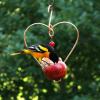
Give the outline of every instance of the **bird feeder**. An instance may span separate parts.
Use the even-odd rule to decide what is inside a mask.
[[[28,47],[26,39],[26,34],[27,32],[30,28],[35,26],[37,25],[41,26],[39,25],[43,26],[48,29],[48,33],[51,39],[53,40],[54,36],[55,38],[55,34],[54,30],[55,30],[57,26],[64,24],[67,24],[73,26],[73,28],[75,28],[77,35],[76,41],[75,42],[72,48],[64,60],[61,59],[61,57],[59,57],[59,61],[56,63],[53,62],[48,58],[43,57],[41,62],[40,62],[36,59],[35,59],[39,64],[40,65],[43,72],[46,77],[51,80],[55,80],[57,81],[65,77],[65,76],[68,72],[67,73],[68,69],[68,68],[66,64],[67,61],[70,56],[75,48],[78,42],[79,38],[79,33],[78,29],[73,23],[66,21],[62,21],[57,23],[53,25],[51,24],[53,11],[52,6],[53,5],[49,5],[48,7],[48,11],[50,14],[49,21],[48,25],[43,23],[34,23],[28,26],[24,32],[24,47],[26,48]],[[52,41],[48,44],[53,47],[55,46],[55,42]]]

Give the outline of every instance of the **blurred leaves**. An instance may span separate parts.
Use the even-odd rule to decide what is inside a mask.
[[[78,45],[66,64],[68,65],[69,70],[68,77],[64,78],[61,82],[53,82],[46,79],[38,64],[34,60],[32,57],[24,55],[10,56],[10,54],[16,51],[23,49],[23,33],[26,27],[31,24],[37,22],[43,22],[47,24],[49,15],[47,11],[48,4],[48,0],[0,0],[0,56],[0,100],[56,100],[67,100],[65,99],[72,100],[99,100],[100,96],[100,34],[99,36],[100,30],[100,1],[98,0],[55,0],[54,5],[54,12],[52,24],[53,24],[59,21],[70,21],[77,25],[79,29],[80,33],[80,40]],[[56,48],[59,55],[64,59],[70,50],[75,41],[75,37],[76,37],[74,29],[68,25],[59,26],[55,30],[55,36],[54,40],[56,43]],[[32,28],[27,33],[27,39],[28,45],[44,42],[49,42],[49,38],[47,33],[47,29],[44,27],[37,26]],[[74,78],[70,77],[74,74]]]

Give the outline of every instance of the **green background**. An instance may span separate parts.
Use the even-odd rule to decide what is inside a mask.
[[[23,49],[23,33],[27,26],[33,23],[38,22],[42,22],[48,24],[49,15],[47,11],[48,4],[49,0],[0,0],[0,100],[100,100],[100,0],[55,0],[54,5],[54,9],[52,25],[56,23],[63,20],[73,22],[78,28],[80,32],[80,39],[76,49],[66,63],[69,69],[68,73],[68,77],[66,77],[60,82],[55,82],[48,80],[44,75],[41,69],[31,56],[23,55],[14,56],[10,56],[10,53]],[[56,49],[59,55],[64,59],[70,50],[74,43],[76,38],[76,34],[74,29],[69,25],[59,25],[55,30],[55,36],[54,40],[56,44]],[[50,40],[47,32],[48,32],[46,28],[39,26],[34,27],[30,29],[30,30],[27,34],[28,45],[44,42],[49,42]]]

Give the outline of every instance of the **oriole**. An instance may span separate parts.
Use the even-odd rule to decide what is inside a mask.
[[[21,51],[17,53],[13,53],[12,55],[21,54],[27,54],[31,55],[35,58],[40,62],[41,62],[42,58],[45,57],[49,58],[51,60],[55,63],[56,62],[58,62],[59,57],[58,56],[54,49],[54,48],[47,44],[43,45],[45,44],[36,44],[38,45],[33,45],[26,49],[24,49]]]

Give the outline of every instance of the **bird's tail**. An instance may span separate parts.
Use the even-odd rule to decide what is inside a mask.
[[[19,52],[12,53],[9,55],[13,56],[17,55],[22,54],[22,51],[17,51]]]
[[[10,54],[13,56],[21,54],[31,54],[33,52],[28,49],[24,49],[20,51],[17,51],[17,52]]]

